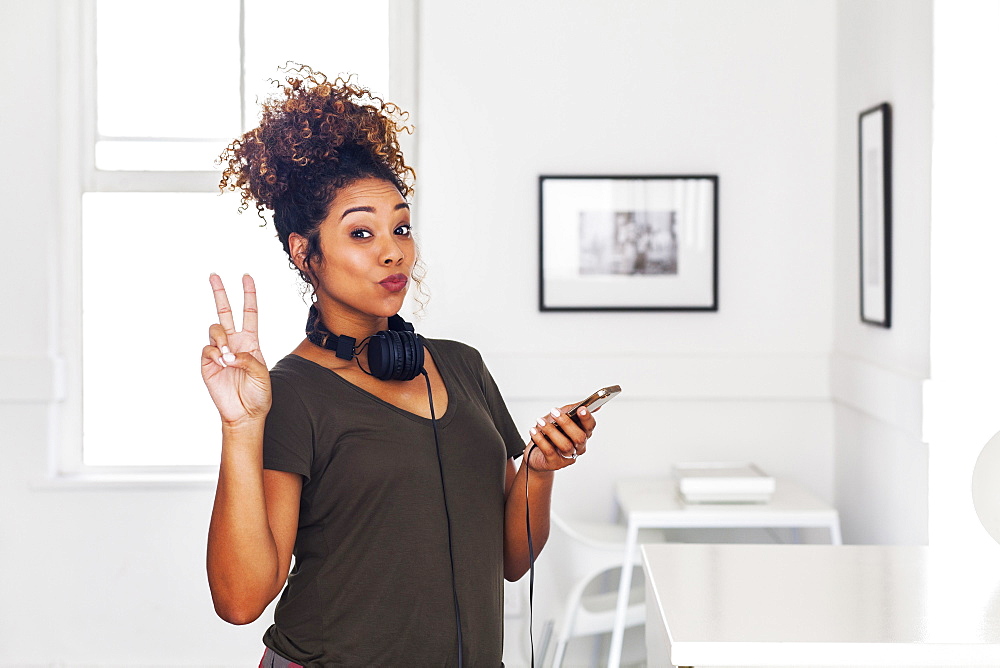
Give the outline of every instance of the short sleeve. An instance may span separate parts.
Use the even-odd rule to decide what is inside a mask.
[[[263,450],[263,467],[266,469],[297,473],[303,476],[306,480],[310,479],[314,449],[313,421],[307,407],[293,387],[287,381],[272,374],[272,405],[265,422]]]
[[[481,384],[493,422],[504,441],[509,459],[520,457],[523,453],[525,445],[511,417],[500,392],[484,361],[481,367]]]

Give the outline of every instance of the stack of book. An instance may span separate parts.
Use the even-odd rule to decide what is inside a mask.
[[[701,462],[675,464],[674,473],[677,480],[678,492],[682,500],[687,503],[766,503],[771,499],[775,488],[775,480],[752,463],[738,462]]]

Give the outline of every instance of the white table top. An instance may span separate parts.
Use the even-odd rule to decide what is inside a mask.
[[[675,479],[662,478],[634,478],[622,479],[616,483],[616,497],[623,516],[641,526],[655,526],[665,528],[699,527],[796,526],[828,526],[838,521],[837,510],[791,480],[778,478],[773,498],[768,503],[728,504],[686,504],[679,498]]]
[[[919,547],[802,545],[656,544],[642,547],[649,588],[655,600],[647,600],[647,624],[663,624],[671,663],[684,666],[763,665],[957,665],[1000,666],[1000,565],[972,555]]]

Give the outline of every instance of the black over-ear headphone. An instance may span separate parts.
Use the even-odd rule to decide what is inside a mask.
[[[414,327],[397,314],[388,319],[389,330],[381,331],[370,337],[360,347],[367,347],[369,369],[365,372],[381,380],[410,380],[420,375],[424,365],[424,347],[420,336],[414,332]],[[306,330],[307,339],[316,345],[335,352],[338,358],[349,360],[356,358],[359,347],[355,338],[331,333],[323,324],[315,304],[310,309]]]

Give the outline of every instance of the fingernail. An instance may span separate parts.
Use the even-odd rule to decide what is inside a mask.
[[[535,428],[531,428],[530,427],[529,432],[532,436],[536,435],[537,431]]]
[[[228,352],[224,354],[222,358],[225,362],[230,364],[236,361],[236,356],[232,353]]]
[[[550,411],[550,415],[554,417],[559,417],[561,414],[559,410],[560,409],[554,408]]]
[[[578,411],[578,414],[581,415],[586,415],[587,413],[587,411],[585,407],[580,407]]]
[[[540,418],[536,421],[539,427],[544,427],[546,424],[546,422],[542,419]]]

